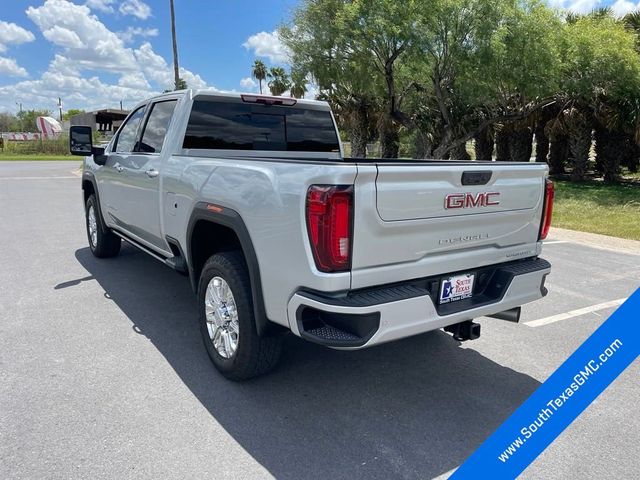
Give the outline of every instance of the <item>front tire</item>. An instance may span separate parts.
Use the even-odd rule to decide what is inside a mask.
[[[121,247],[121,239],[107,228],[104,224],[99,210],[99,206],[95,194],[92,194],[87,200],[85,208],[86,229],[89,245],[93,255],[99,258],[107,258],[117,256]]]
[[[245,260],[242,254],[236,251],[218,253],[210,257],[204,265],[200,278],[198,291],[199,311],[199,320],[202,337],[211,360],[222,375],[231,380],[239,381],[262,375],[274,368],[280,356],[282,342],[280,336],[261,337],[257,333],[254,314],[250,281]]]

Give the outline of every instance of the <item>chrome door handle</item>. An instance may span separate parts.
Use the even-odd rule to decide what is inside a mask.
[[[154,178],[158,176],[159,174],[159,172],[153,168],[145,171],[146,175],[150,178]]]

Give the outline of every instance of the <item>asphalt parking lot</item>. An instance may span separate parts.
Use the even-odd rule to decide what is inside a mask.
[[[203,348],[195,320],[195,301],[187,279],[127,245],[116,259],[100,260],[91,257],[85,234],[79,181],[76,162],[0,162],[0,478],[344,478],[432,478],[445,475],[464,461],[616,308],[611,306],[557,321],[557,315],[628,297],[640,284],[640,251],[635,255],[550,239],[542,255],[553,264],[548,298],[523,308],[523,323],[517,325],[492,319],[479,319],[483,330],[481,339],[460,345],[445,333],[435,332],[359,352],[337,352],[289,337],[279,368],[269,376],[241,384],[230,383],[216,373]],[[522,478],[640,478],[640,363],[636,361],[524,473]],[[543,319],[539,327],[526,324]]]

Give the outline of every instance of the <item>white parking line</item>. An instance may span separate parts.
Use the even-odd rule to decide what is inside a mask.
[[[449,478],[459,467],[457,467],[455,468],[450,470],[437,476],[437,477],[432,478],[432,480],[445,480]]]
[[[20,177],[0,177],[0,180],[38,180],[59,179],[74,179],[79,178],[76,176],[24,176]]]
[[[525,325],[532,327],[538,327],[569,319],[608,308],[619,306],[625,302],[628,298],[624,298],[615,300],[575,310],[568,312],[555,315],[536,320],[529,322],[525,322]]]
[[[547,245],[558,244],[571,243],[568,241],[556,240],[558,241],[547,241],[543,242],[543,245]]]

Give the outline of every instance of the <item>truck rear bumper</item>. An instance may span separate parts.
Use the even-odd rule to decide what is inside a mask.
[[[444,305],[437,305],[437,297],[441,276],[428,278],[336,296],[330,296],[302,291],[294,294],[288,305],[288,314],[290,326],[294,334],[313,342],[340,349],[360,349],[441,328],[468,320],[505,311],[539,299],[546,295],[545,280],[550,271],[550,264],[541,258],[533,258],[475,270],[479,283],[473,298]]]

